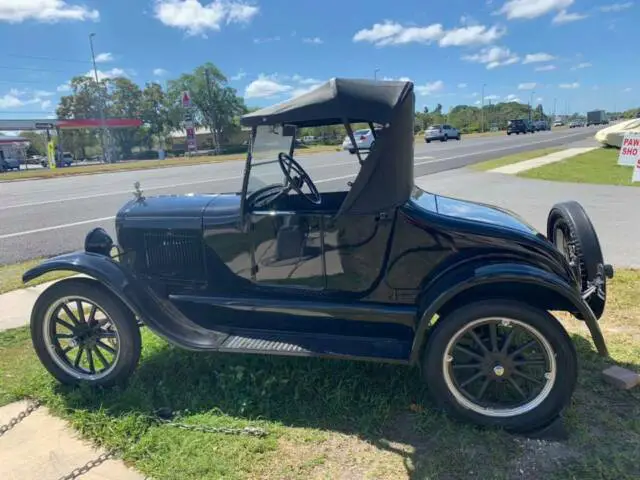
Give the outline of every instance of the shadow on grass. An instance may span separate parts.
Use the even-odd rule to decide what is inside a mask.
[[[452,421],[433,410],[431,404],[425,403],[426,387],[417,369],[383,364],[314,359],[195,353],[177,349],[145,334],[145,350],[140,366],[126,388],[100,391],[57,387],[65,408],[104,413],[108,422],[130,415],[143,418],[164,407],[176,411],[189,410],[186,415],[215,426],[259,424],[277,430],[279,425],[316,429],[353,435],[381,449],[401,455],[409,478],[435,477],[440,478],[487,478],[499,471],[517,476],[518,460],[524,452],[522,444],[504,432],[478,429]],[[569,449],[588,448],[595,434],[600,435],[600,440],[618,451],[616,472],[632,467],[628,462],[635,457],[638,424],[633,426],[632,435],[623,439],[619,433],[627,416],[639,414],[637,398],[603,383],[599,372],[613,362],[597,355],[588,341],[575,334],[573,338],[579,353],[581,370],[579,384],[567,421],[570,434]],[[559,467],[568,473],[586,473],[590,468],[603,467],[597,451],[590,449],[593,459],[574,453],[561,459],[562,467],[541,456],[535,475],[553,472]],[[137,428],[131,435],[143,435],[145,430]],[[628,368],[638,370],[638,364],[622,365]]]

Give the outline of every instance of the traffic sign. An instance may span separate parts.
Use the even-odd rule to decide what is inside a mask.
[[[55,124],[51,123],[35,122],[35,129],[41,130],[48,129],[53,129]]]
[[[190,93],[187,91],[183,91],[182,96],[182,104],[183,108],[190,108],[191,106],[191,100]]]

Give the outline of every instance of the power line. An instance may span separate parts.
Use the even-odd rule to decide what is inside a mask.
[[[64,70],[57,70],[47,69],[32,67],[22,67],[8,66],[0,65],[0,69],[18,70],[33,71],[53,72],[58,73],[68,73],[68,71]]]
[[[17,58],[21,58],[39,60],[51,61],[64,62],[75,63],[90,64],[91,60],[67,59],[50,57],[36,56],[31,55],[13,54],[7,54],[7,56]]]

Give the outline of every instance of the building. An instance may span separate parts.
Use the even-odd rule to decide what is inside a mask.
[[[29,140],[23,137],[7,135],[0,135],[0,149],[4,158],[12,158],[20,160],[22,164],[26,159],[26,152],[29,145]]]

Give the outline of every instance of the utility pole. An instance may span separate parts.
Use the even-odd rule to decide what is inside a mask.
[[[374,80],[377,80],[377,73],[378,73],[380,69],[379,68],[375,68],[377,69],[374,69]]]
[[[99,84],[99,80],[95,57],[93,42],[93,38],[96,34],[92,32],[89,36],[89,39],[93,66],[97,91],[99,91],[99,106],[101,121],[101,130],[100,141],[103,154],[103,162],[107,163],[107,155],[105,147],[105,126],[104,103],[104,99],[101,92]]]
[[[554,98],[553,109],[553,120],[555,123],[556,117],[556,110],[557,98]]]
[[[530,122],[533,120],[532,115],[532,109],[533,95],[535,94],[535,90],[532,90],[530,95],[529,106],[529,120]]]
[[[219,147],[219,143],[217,125],[217,117],[212,99],[213,96],[211,87],[210,72],[209,68],[205,68],[205,73],[207,88],[207,93],[209,114],[211,119],[213,123],[213,132],[212,130],[213,138],[215,143],[214,150],[216,154],[220,154]]]
[[[484,93],[486,84],[483,84],[482,86],[481,103],[481,132],[484,133]]]

